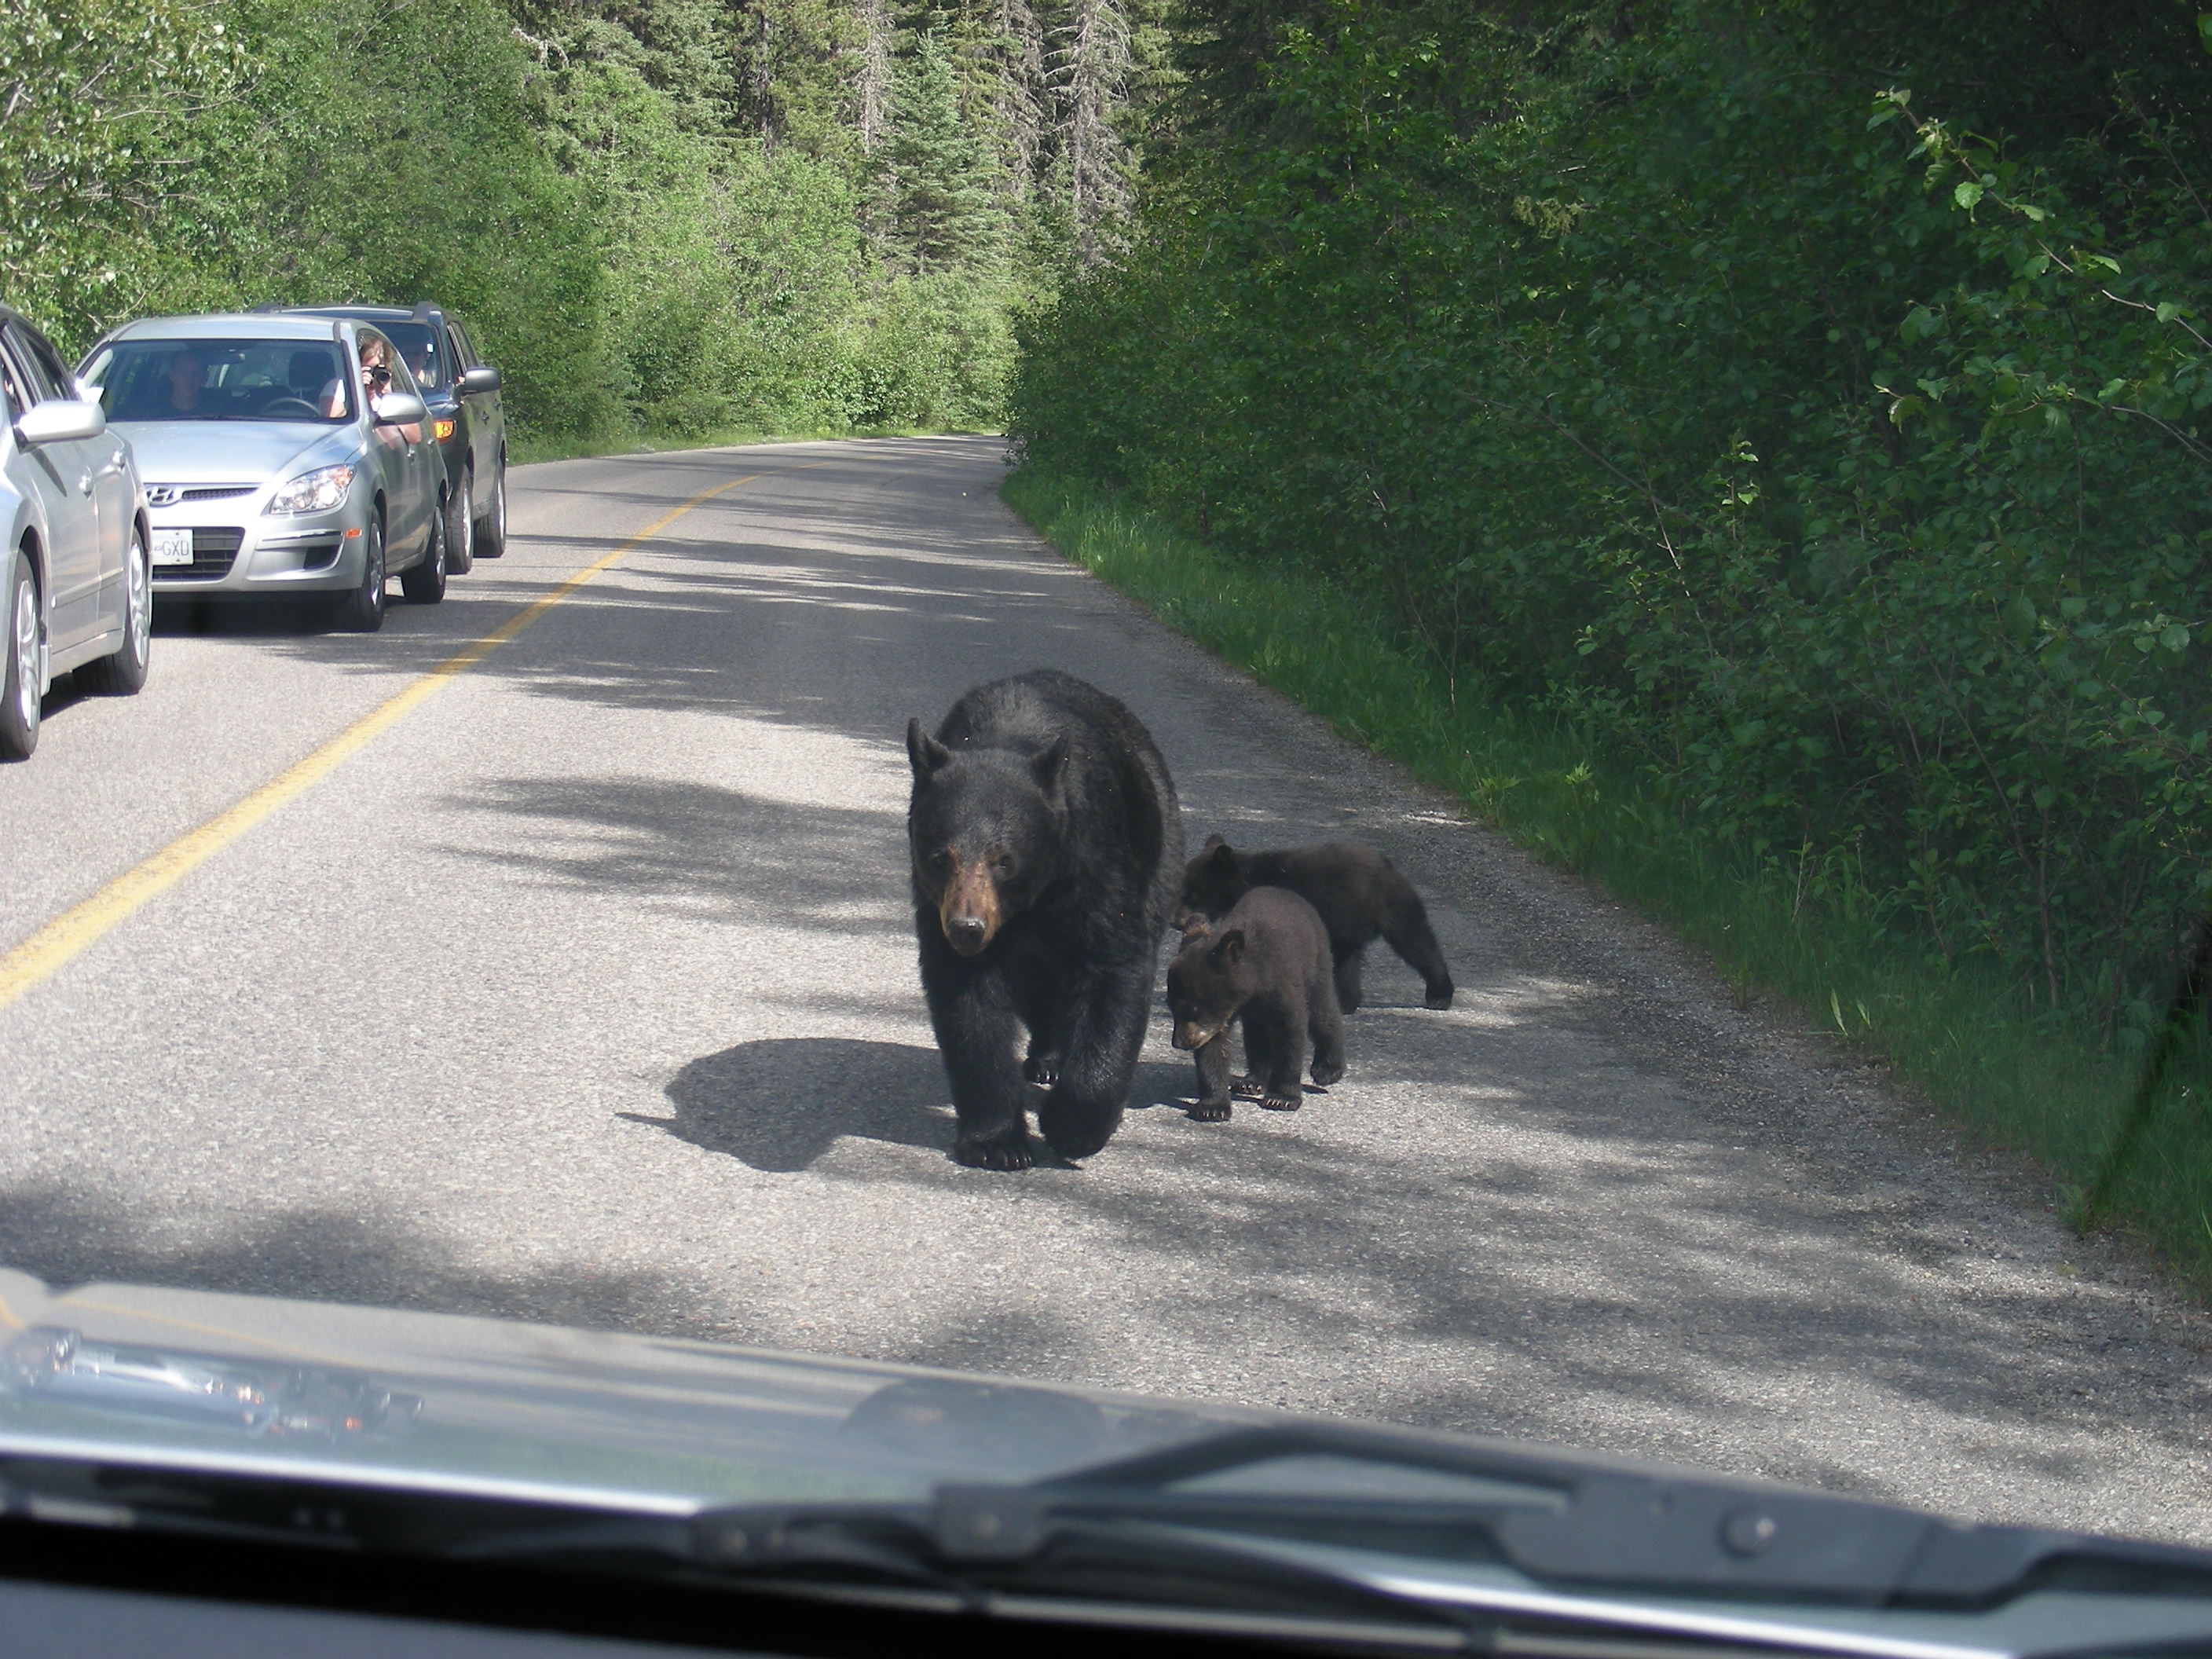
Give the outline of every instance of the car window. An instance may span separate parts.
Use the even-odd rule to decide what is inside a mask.
[[[111,343],[96,351],[85,368],[84,379],[100,388],[100,402],[110,418],[118,421],[260,421],[326,422],[352,418],[354,379],[334,341],[325,339],[219,337],[130,339]]]
[[[384,331],[398,348],[399,359],[410,374],[417,388],[441,388],[453,378],[447,346],[439,330],[428,323],[394,323],[385,326]]]
[[[0,350],[0,414],[3,414],[8,423],[12,424],[16,414],[29,405],[18,382],[18,375],[4,350]]]
[[[17,326],[21,341],[34,372],[54,386],[52,396],[74,400],[76,396],[76,377],[64,360],[46,337],[35,328],[19,323]]]
[[[59,380],[42,360],[31,330],[12,319],[5,325],[5,335],[26,383],[21,389],[33,403],[70,396],[70,380],[65,369],[61,371]]]

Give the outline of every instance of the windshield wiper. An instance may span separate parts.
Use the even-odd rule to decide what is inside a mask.
[[[1395,1550],[1462,1561],[1492,1559],[1548,1585],[1935,1608],[1985,1609],[2041,1587],[2212,1595],[2212,1552],[2051,1530],[1956,1523],[1887,1504],[1683,1474],[1623,1472],[1595,1460],[1516,1449],[1441,1444],[1410,1434],[1350,1425],[1297,1424],[1240,1430],[1026,1486],[940,1488],[936,1516],[940,1544],[957,1558],[1018,1557],[1064,1524],[1132,1519],[1300,1539],[1346,1548]],[[1264,1492],[1189,1490],[1191,1482],[1281,1460],[1322,1457],[1501,1484],[1510,1493],[1494,1501],[1310,1498]]]

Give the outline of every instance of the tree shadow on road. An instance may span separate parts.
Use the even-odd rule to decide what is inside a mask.
[[[809,1169],[844,1137],[949,1153],[955,1124],[940,1059],[934,1048],[911,1044],[833,1037],[808,1037],[752,1041],[690,1062],[665,1088],[676,1115],[665,1119],[621,1113],[630,1121],[653,1125],[708,1152],[733,1158],[757,1170],[788,1174]],[[1149,1062],[1139,1066],[1129,1104],[1139,1109],[1176,1102],[1189,1075],[1183,1068]]]
[[[244,1217],[234,1212],[195,1215],[176,1206],[141,1210],[118,1205],[109,1194],[34,1181],[0,1188],[0,1264],[31,1274],[58,1291],[100,1281],[495,1317],[597,1328],[710,1336],[728,1330],[705,1288],[672,1276],[561,1265],[471,1269],[460,1265],[441,1238],[416,1218],[365,1207],[321,1206]]]

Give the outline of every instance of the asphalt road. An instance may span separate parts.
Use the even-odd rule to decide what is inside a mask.
[[[0,1261],[62,1284],[119,1279],[650,1330],[1516,1434],[1891,1496],[1976,1517],[2091,1526],[2212,1543],[2206,1322],[2112,1252],[2082,1245],[1858,1071],[1764,1024],[1651,932],[1517,854],[1054,557],[998,502],[995,440],[874,441],[571,462],[515,473],[513,551],[370,637],[330,634],[291,613],[169,617],[139,699],[53,699],[40,754],[0,776],[0,952],[242,798],[685,500],[746,477],[653,536],[0,1011]],[[1160,1017],[1125,1129],[1086,1165],[1000,1176],[949,1162],[950,1112],[919,994],[904,881],[902,729],[976,681],[1040,665],[1067,668],[1121,696],[1150,724],[1178,779],[1191,832],[1264,845],[1352,834],[1383,848],[1423,887],[1462,991],[1450,1013],[1423,1011],[1418,980],[1382,952],[1348,1036],[1350,1076],[1299,1113],[1198,1125],[1171,1103],[1190,1086]]]

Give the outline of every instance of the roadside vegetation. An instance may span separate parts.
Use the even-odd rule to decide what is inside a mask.
[[[932,8],[855,0],[21,0],[0,19],[0,292],[73,349],[128,316],[284,302],[443,301],[465,314],[506,377],[507,406],[531,453],[559,453],[745,434],[998,428],[1013,351],[1011,313],[1115,245],[1138,157],[1127,136],[1158,80],[1161,32],[1145,0],[963,0]]]
[[[1821,0],[1705,0],[1571,9],[1436,0],[1239,0],[1187,20],[1123,258],[1079,272],[1024,317],[1011,419],[1027,459],[1008,496],[1076,557],[1538,848],[1655,911],[1711,948],[1743,994],[1781,994],[2000,1144],[2039,1160],[2078,1222],[2130,1225],[2201,1284],[2212,1283],[2212,1096],[2198,1011],[2177,1000],[2199,946],[2212,841],[2211,517],[2212,63],[2193,10],[2148,0],[2002,0],[1966,9]]]

